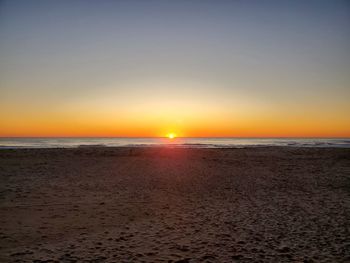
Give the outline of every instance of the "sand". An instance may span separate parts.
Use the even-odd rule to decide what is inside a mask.
[[[350,149],[322,148],[258,148],[236,149],[122,148],[102,148],[58,149],[30,149],[0,150],[0,262],[320,262],[350,262]]]

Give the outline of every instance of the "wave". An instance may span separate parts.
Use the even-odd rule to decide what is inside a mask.
[[[104,147],[108,147],[107,145],[103,144],[81,144],[76,146],[78,147],[76,148],[95,148]]]
[[[166,147],[189,148],[237,148],[260,147],[327,147],[350,148],[350,139],[346,138],[334,139],[308,139],[264,138],[194,138],[177,138],[171,141],[164,138],[0,138],[0,149],[34,148],[77,148],[128,147]]]

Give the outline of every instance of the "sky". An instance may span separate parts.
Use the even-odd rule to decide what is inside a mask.
[[[0,8],[0,137],[20,136],[31,137],[55,136],[142,137],[164,136],[169,133],[188,137],[350,137],[350,1],[340,0],[327,1],[297,0],[290,1],[196,0],[147,0],[93,1],[1,0]]]

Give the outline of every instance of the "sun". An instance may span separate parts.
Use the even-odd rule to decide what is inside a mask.
[[[174,133],[171,133],[167,134],[167,137],[170,139],[174,139],[176,136],[176,134]]]

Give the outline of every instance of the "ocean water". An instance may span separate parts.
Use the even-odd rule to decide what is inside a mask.
[[[0,138],[0,149],[9,148],[64,148],[87,147],[152,147],[156,146],[173,147],[209,148],[235,148],[265,146],[278,146],[301,147],[337,147],[350,148],[350,138],[339,139],[309,138],[305,139],[295,138],[177,138],[173,139],[163,138]]]

